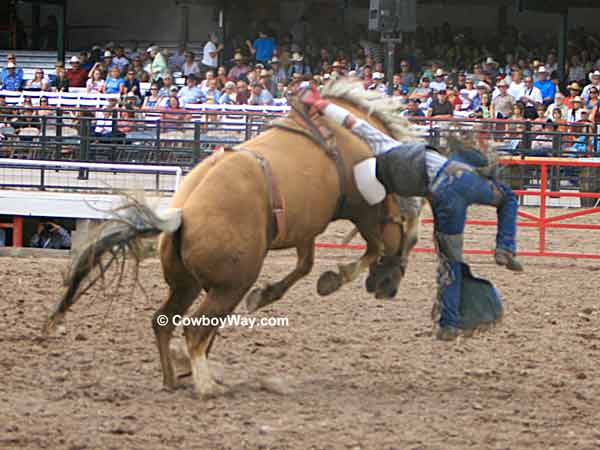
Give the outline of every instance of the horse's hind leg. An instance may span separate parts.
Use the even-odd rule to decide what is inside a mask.
[[[171,287],[167,299],[160,309],[156,311],[152,320],[153,327],[157,342],[163,376],[163,383],[166,388],[171,389],[175,389],[177,382],[170,351],[170,342],[174,328],[173,319],[174,315],[184,315],[200,292],[197,285],[180,285],[182,286]]]
[[[314,262],[314,249],[315,245],[314,239],[301,245],[296,248],[298,259],[295,269],[282,280],[273,284],[268,285],[264,288],[256,288],[250,292],[246,299],[246,305],[248,312],[252,313],[282,298],[285,293],[299,280],[307,275],[312,269]]]
[[[223,388],[216,383],[209,369],[207,356],[214,339],[214,334],[219,327],[217,323],[232,313],[247,291],[249,286],[242,287],[212,287],[198,308],[190,318],[192,322],[184,327],[184,333],[189,353],[193,380],[196,393],[202,396],[214,396],[222,392]]]

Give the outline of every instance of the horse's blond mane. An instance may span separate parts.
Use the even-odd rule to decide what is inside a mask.
[[[322,96],[326,98],[343,100],[351,103],[365,112],[370,116],[375,118],[381,122],[391,134],[393,138],[399,141],[416,141],[420,140],[413,129],[409,121],[399,114],[399,105],[394,99],[377,92],[365,90],[362,83],[348,78],[341,78],[330,82],[323,87]]]

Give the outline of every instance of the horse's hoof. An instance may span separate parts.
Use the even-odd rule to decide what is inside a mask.
[[[322,296],[326,296],[331,294],[339,289],[343,285],[342,279],[340,275],[332,271],[327,271],[322,274],[319,278],[317,285],[317,290],[318,294]]]
[[[259,309],[260,307],[264,292],[265,291],[261,288],[256,287],[246,296],[246,308],[248,313],[253,313]]]
[[[223,385],[217,384],[213,379],[209,382],[205,383],[201,386],[195,386],[194,392],[197,397],[204,399],[208,399],[218,397],[223,395],[226,393],[226,389]]]

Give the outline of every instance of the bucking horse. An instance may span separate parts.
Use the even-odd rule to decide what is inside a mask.
[[[281,298],[290,287],[312,270],[316,238],[333,220],[344,219],[352,221],[366,242],[366,251],[359,259],[322,274],[316,284],[319,295],[329,295],[356,278],[368,268],[373,269],[366,286],[378,297],[393,297],[406,269],[409,251],[416,242],[421,200],[390,198],[378,205],[369,206],[357,189],[352,174],[354,164],[373,156],[367,144],[347,130],[322,117],[311,117],[296,101],[296,105],[288,115],[271,123],[267,130],[230,151],[219,151],[206,158],[187,175],[172,199],[170,209],[159,213],[143,202],[131,198],[114,213],[118,216],[99,227],[98,234],[77,251],[65,280],[65,292],[43,328],[49,333],[75,302],[99,277],[91,274],[104,273],[109,265],[118,255],[137,248],[140,239],[160,235],[158,248],[164,276],[169,288],[168,298],[153,316],[152,323],[158,346],[164,386],[169,389],[176,388],[177,378],[170,350],[170,342],[174,328],[172,316],[185,314],[199,295],[206,291],[192,317],[223,318],[232,313],[245,296],[248,311],[253,312]],[[339,79],[326,86],[322,95],[370,122],[399,141],[414,139],[409,123],[397,115],[397,107],[393,100],[364,90],[361,84]],[[207,358],[215,338],[216,326],[184,326],[184,332],[195,390],[199,395],[212,395],[223,390],[212,377]],[[253,289],[269,250],[295,248],[297,252],[297,266],[280,281]],[[374,269],[385,257],[390,270],[384,270],[389,276],[378,279]]]

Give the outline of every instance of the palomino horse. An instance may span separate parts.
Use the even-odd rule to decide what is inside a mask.
[[[231,314],[258,278],[265,256],[270,249],[296,248],[298,259],[295,269],[280,281],[252,291],[247,298],[248,310],[254,311],[281,298],[292,285],[310,272],[313,265],[315,240],[334,219],[348,219],[354,223],[367,244],[366,252],[359,260],[339,267],[339,272],[325,272],[318,281],[318,291],[323,295],[328,294],[354,279],[383,255],[400,253],[403,265],[409,250],[416,240],[416,219],[402,224],[398,208],[393,215],[397,218],[384,227],[385,212],[382,205],[369,206],[360,195],[351,176],[353,165],[373,155],[366,143],[343,128],[328,122],[340,150],[343,171],[338,167],[320,146],[304,135],[275,127],[244,143],[238,151],[222,153],[206,159],[188,174],[172,200],[171,209],[162,217],[143,203],[133,201],[121,209],[120,219],[104,224],[97,237],[80,250],[66,282],[67,290],[46,325],[46,332],[59,321],[79,295],[81,284],[95,266],[105,271],[101,255],[131,246],[138,238],[161,234],[159,249],[164,275],[169,287],[169,296],[154,316],[152,322],[156,337],[165,387],[175,389],[177,379],[169,347],[174,326],[171,320],[175,314],[184,315],[203,289],[206,293],[192,317],[221,318]],[[325,89],[323,96],[344,106],[358,116],[367,118],[399,140],[413,139],[408,123],[394,114],[394,103],[364,91],[361,85],[345,81],[335,81]],[[207,357],[215,336],[216,326],[184,326],[184,331],[196,393],[204,395],[214,394],[222,389],[213,379],[209,370]],[[284,220],[275,220],[278,213]]]

